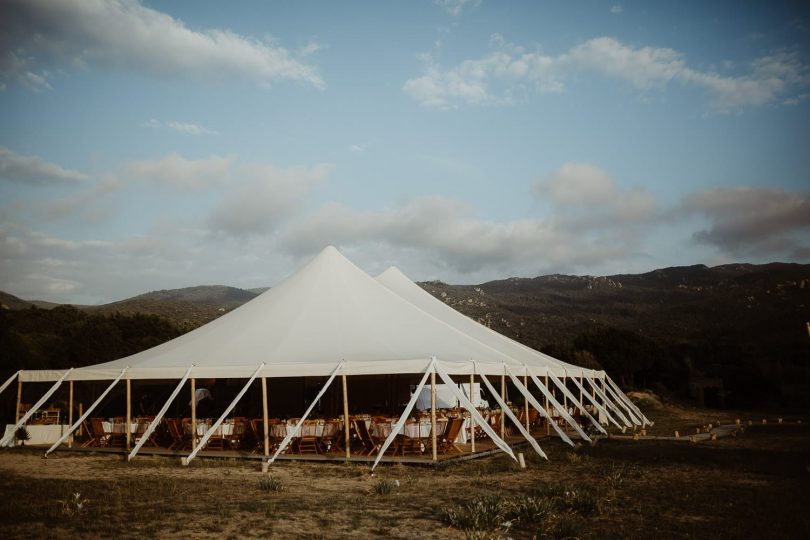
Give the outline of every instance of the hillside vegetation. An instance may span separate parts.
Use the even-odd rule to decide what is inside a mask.
[[[623,384],[688,395],[700,384],[717,385],[727,406],[746,406],[763,403],[807,405],[810,386],[810,337],[806,328],[810,315],[810,265],[773,263],[766,265],[733,264],[709,268],[705,266],[673,267],[638,275],[592,276],[551,275],[532,278],[512,278],[475,285],[450,285],[440,282],[421,283],[422,287],[438,299],[478,321],[529,346],[584,367],[604,368]],[[123,356],[154,345],[217,318],[260,294],[264,289],[245,290],[222,286],[204,286],[153,292],[103,306],[61,307],[48,311],[4,293],[0,300],[6,309],[0,311],[0,369],[10,372],[20,367],[33,369],[85,365]]]

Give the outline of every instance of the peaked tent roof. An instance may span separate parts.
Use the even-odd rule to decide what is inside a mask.
[[[432,355],[436,357],[445,371],[451,374],[467,374],[473,371],[472,360],[479,362],[479,372],[502,375],[504,362],[518,367],[523,365],[501,349],[482,342],[427,313],[382,285],[353,264],[330,245],[298,272],[254,299],[220,318],[166,343],[125,358],[73,370],[66,380],[91,380],[114,379],[128,366],[127,379],[179,379],[193,363],[193,377],[248,378],[262,362],[266,365],[258,375],[271,377],[328,375],[343,360],[342,374],[423,373]],[[53,381],[65,374],[65,370],[21,371],[20,381]],[[538,374],[544,373],[538,365]]]
[[[556,376],[587,374],[590,378],[597,375],[595,371],[566,363],[524,345],[477,322],[435,298],[407,277],[397,267],[391,267],[377,276],[375,280],[425,312],[472,337],[478,341],[502,352],[521,363],[530,366],[552,369]]]

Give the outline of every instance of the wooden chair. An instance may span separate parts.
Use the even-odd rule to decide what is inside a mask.
[[[450,420],[447,424],[444,432],[437,442],[437,452],[444,454],[454,451],[461,453],[464,451],[456,445],[455,442],[463,426],[464,420],[465,419],[456,417]]]
[[[134,420],[137,426],[135,431],[132,436],[133,442],[137,443],[143,436],[155,417],[139,417]],[[157,439],[157,429],[150,434],[148,439],[144,444],[144,446],[151,446],[156,447],[158,446]]]
[[[255,441],[255,444],[251,450],[251,453],[262,453],[264,449],[264,422],[263,418],[254,418],[249,420],[248,425],[251,433]],[[269,444],[267,449],[271,449],[271,445],[270,441],[273,437],[268,437]]]
[[[421,455],[423,452],[425,447],[424,442],[421,436],[421,425],[419,420],[406,421],[405,428],[406,433],[399,436],[399,449],[402,455]],[[407,431],[415,432],[416,436],[408,436]]]
[[[361,449],[358,449],[357,454],[362,455],[368,455],[372,453],[377,449],[377,445],[368,428],[364,420],[360,419],[351,419],[352,425],[357,438],[361,445]]]
[[[320,453],[319,444],[318,430],[320,422],[317,420],[305,420],[301,426],[299,432],[299,436],[297,446],[297,450],[299,454],[310,453]]]
[[[85,419],[82,423],[83,428],[87,435],[87,438],[81,445],[82,448],[93,447],[101,446],[99,439],[89,425]]]
[[[176,449],[180,450],[191,449],[190,419],[184,419],[188,421],[188,432],[184,428],[184,424],[183,419],[177,418],[164,418],[164,422],[167,427],[171,442],[168,448],[170,450]]]
[[[338,419],[329,419],[324,422],[322,432],[319,441],[321,451],[325,453],[333,452],[339,452],[343,450],[340,446],[340,424]]]
[[[392,432],[393,428],[393,423],[391,419],[383,418],[382,420],[372,421],[375,433],[372,433],[374,442],[377,448],[381,448],[386,440]],[[395,437],[385,452],[395,455],[399,449],[399,437]]]
[[[114,417],[110,419],[111,429],[105,432],[107,436],[107,442],[106,446],[113,447],[122,447],[126,444],[127,432],[132,427],[126,424],[126,417]]]
[[[242,445],[245,438],[248,421],[245,417],[234,417],[232,420],[232,428],[229,434],[224,436],[228,447],[233,450],[238,450]]]

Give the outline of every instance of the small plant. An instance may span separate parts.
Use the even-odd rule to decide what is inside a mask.
[[[25,426],[19,426],[15,432],[15,436],[17,440],[21,441],[21,446],[24,446],[26,441],[30,440],[31,437],[30,434]]]
[[[533,524],[539,524],[544,522],[554,515],[555,507],[553,500],[548,498],[542,497],[523,496],[517,498],[511,503],[510,514],[516,521],[522,525]]]
[[[579,538],[581,526],[577,521],[565,516],[561,516],[552,528],[552,534],[554,538],[562,540],[564,539]]]
[[[582,464],[585,459],[585,457],[575,452],[570,452],[570,451],[566,453],[566,458],[569,464],[574,465],[578,465]]]
[[[604,470],[604,478],[609,488],[615,490],[621,488],[624,482],[625,478],[626,467],[623,465],[617,465],[612,463]]]
[[[460,507],[450,508],[445,508],[443,512],[443,518],[450,526],[472,533],[502,529],[508,530],[512,523],[508,519],[510,503],[501,497],[493,495],[482,495],[475,497]]]
[[[86,504],[90,501],[87,499],[83,499],[79,492],[74,492],[72,495],[61,501],[63,515],[71,519],[79,517],[86,509]]]
[[[268,491],[279,492],[284,490],[282,482],[278,479],[271,476],[268,478],[264,478],[259,481],[259,487],[264,491]]]
[[[399,487],[399,481],[397,480],[392,481],[384,479],[381,479],[373,484],[372,489],[373,492],[378,495],[387,495],[391,493],[395,487]]]

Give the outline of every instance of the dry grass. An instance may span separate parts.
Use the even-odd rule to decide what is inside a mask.
[[[0,538],[88,538],[92,537],[225,538],[322,538],[379,537],[402,538],[530,538],[534,537],[627,538],[799,538],[810,528],[804,502],[810,486],[810,425],[800,424],[753,426],[739,437],[695,444],[670,441],[601,440],[597,445],[573,451],[555,440],[540,440],[551,462],[525,452],[529,468],[522,470],[504,455],[450,464],[437,469],[396,465],[381,466],[373,479],[367,466],[284,462],[271,465],[271,476],[259,473],[259,463],[230,460],[197,460],[185,469],[175,459],[143,457],[127,464],[119,456],[60,452],[47,459],[33,449],[0,451]],[[693,417],[667,419],[673,426],[714,422],[714,416],[693,422]],[[65,514],[65,502],[77,497],[85,503],[73,517]]]

